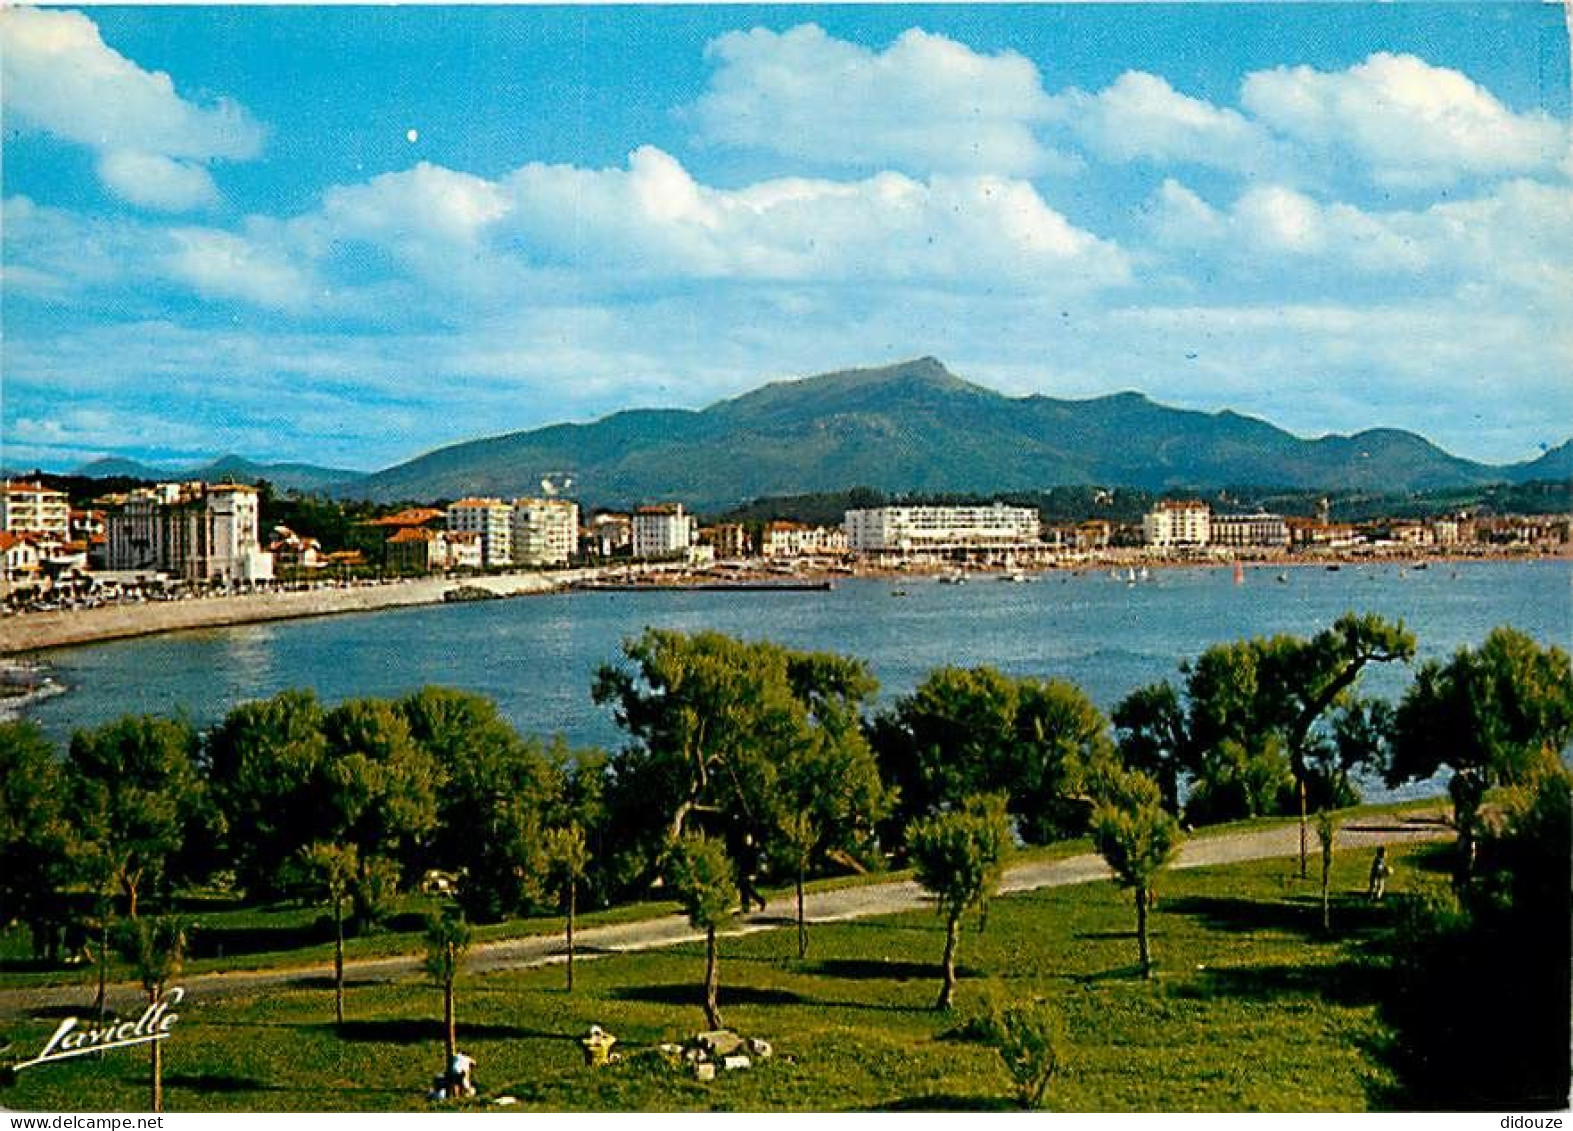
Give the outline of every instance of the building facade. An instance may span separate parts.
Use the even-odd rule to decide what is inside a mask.
[[[0,486],[0,530],[16,534],[31,534],[44,535],[64,541],[70,537],[70,508],[67,494],[37,482],[5,481]]]
[[[1194,500],[1163,500],[1155,509],[1144,516],[1142,526],[1143,540],[1146,545],[1159,548],[1197,548],[1209,545],[1211,538],[1211,511],[1206,503]]]
[[[1211,515],[1209,522],[1209,544],[1238,548],[1287,548],[1290,543],[1290,530],[1287,522],[1282,515],[1259,513],[1244,515]]]
[[[578,538],[579,508],[575,502],[557,498],[521,498],[514,500],[511,521],[512,556],[515,564],[529,566],[549,566],[566,565],[577,550]]]
[[[1041,526],[1037,510],[995,503],[987,506],[894,506],[846,511],[844,525],[848,548],[854,552],[914,552],[1030,545],[1039,543]]]
[[[686,553],[697,541],[697,523],[693,516],[686,513],[680,504],[665,504],[638,508],[632,519],[632,553],[635,558],[657,558]]]
[[[133,492],[118,506],[106,512],[106,565],[110,570],[145,570],[167,573],[190,582],[252,582],[272,579],[274,558],[259,543],[259,499],[256,489],[245,485],[166,484]]]
[[[513,564],[512,539],[512,506],[496,498],[466,498],[454,502],[447,510],[447,527],[449,531],[477,534],[480,542],[483,565],[487,567],[507,566]]]

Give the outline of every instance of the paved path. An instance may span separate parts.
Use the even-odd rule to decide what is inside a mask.
[[[805,900],[806,919],[813,924],[906,912],[926,906],[927,898],[915,881],[902,880],[810,893]],[[1172,868],[1189,868],[1297,855],[1299,826],[1292,825],[1232,834],[1195,837],[1182,845]],[[575,935],[580,959],[658,948],[702,938],[680,914],[626,923],[580,928]],[[331,962],[316,965],[262,970],[221,971],[192,975],[181,980],[190,998],[205,999],[317,983],[332,977]],[[1369,851],[1379,844],[1449,838],[1454,834],[1437,813],[1357,818],[1340,829],[1339,848],[1344,851]],[[1019,864],[1005,872],[1001,894],[1092,882],[1110,877],[1100,856],[1085,854],[1059,860]],[[557,934],[542,934],[478,944],[470,950],[469,970],[493,971],[563,962],[562,938]],[[32,1012],[91,1002],[93,989],[78,985],[25,989],[0,989],[0,1018],[24,1016]],[[357,981],[392,981],[423,976],[419,957],[405,955],[347,961],[345,978]],[[728,934],[733,936],[794,926],[790,897],[778,897],[773,910],[744,916]],[[126,984],[112,986],[111,1003],[140,997],[140,989]]]

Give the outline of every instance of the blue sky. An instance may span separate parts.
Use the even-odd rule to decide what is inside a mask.
[[[175,462],[225,452],[363,468],[381,467],[447,442],[638,406],[699,406],[773,379],[932,354],[963,376],[1011,392],[1083,397],[1134,388],[1170,405],[1251,412],[1306,436],[1386,425],[1415,429],[1462,456],[1501,462],[1527,459],[1573,432],[1573,236],[1567,23],[1560,5],[1356,5],[204,8],[8,9],[0,12],[5,205],[0,250],[3,463],[65,469],[105,454]]]

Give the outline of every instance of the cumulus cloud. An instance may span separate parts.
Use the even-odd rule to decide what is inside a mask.
[[[1422,209],[1366,211],[1344,203],[1323,203],[1282,184],[1251,186],[1224,209],[1216,208],[1172,178],[1155,193],[1147,211],[1149,230],[1160,247],[1201,251],[1212,261],[1249,274],[1281,277],[1284,286],[1307,281],[1302,272],[1314,264],[1323,274],[1317,277],[1334,286],[1354,275],[1402,277],[1409,288],[1468,289],[1482,299],[1521,301],[1525,296],[1566,309],[1573,294],[1573,267],[1562,250],[1573,245],[1573,188],[1523,179],[1501,183],[1481,198],[1441,202]]]
[[[1241,84],[1241,104],[1259,121],[1299,143],[1321,152],[1345,150],[1361,161],[1378,183],[1395,187],[1446,185],[1466,175],[1503,176],[1551,171],[1568,156],[1569,129],[1543,112],[1515,113],[1484,88],[1456,70],[1434,66],[1412,55],[1382,52],[1344,71],[1323,72],[1304,65],[1251,73]]]
[[[248,159],[260,152],[264,132],[242,107],[224,98],[205,106],[181,98],[168,74],[147,71],[106,45],[93,21],[78,12],[12,6],[0,12],[0,100],[13,123],[95,149],[100,177],[110,191],[137,205],[166,211],[209,204],[217,195],[205,164],[211,161]]]
[[[302,309],[309,297],[309,276],[286,257],[241,235],[217,229],[188,227],[174,229],[168,232],[169,249],[159,258],[164,275],[210,298],[237,299],[259,306],[283,310]]]
[[[691,110],[701,139],[714,144],[768,152],[825,166],[950,172],[979,171],[1028,177],[1066,165],[1066,159],[1045,147],[1033,131],[1052,106],[1033,63],[1016,53],[981,54],[945,36],[910,28],[881,52],[839,39],[811,24],[778,33],[763,28],[725,34],[707,45],[707,57],[717,65],[709,86]]]
[[[1104,160],[1119,162],[1189,163],[1246,171],[1258,170],[1274,156],[1275,146],[1266,130],[1237,111],[1177,92],[1163,77],[1140,71],[1127,71],[1106,89],[1094,95],[1073,89],[1055,96],[1052,117]]]

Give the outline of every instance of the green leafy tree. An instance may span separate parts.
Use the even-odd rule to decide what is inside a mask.
[[[463,874],[458,900],[471,920],[490,923],[534,908],[541,899],[547,861],[541,846],[549,808],[556,804],[561,778],[539,741],[521,739],[489,699],[468,693],[429,687],[400,702],[400,712],[408,722],[413,742],[431,759],[437,774],[437,821],[425,862]]]
[[[722,841],[705,835],[688,833],[673,841],[665,857],[665,878],[673,897],[679,904],[693,927],[706,933],[706,967],[704,981],[704,1010],[707,1023],[712,1030],[723,1026],[719,1003],[719,961],[715,933],[731,916],[734,899],[733,866]]]
[[[1471,878],[1480,823],[1479,811],[1488,788],[1519,784],[1564,757],[1573,738],[1573,681],[1568,654],[1555,646],[1543,646],[1524,633],[1507,626],[1494,629],[1479,648],[1461,648],[1447,661],[1430,660],[1421,666],[1395,711],[1387,778],[1390,785],[1428,778],[1447,766],[1452,772],[1450,787],[1458,836],[1457,877],[1461,885]]]
[[[671,838],[696,830],[724,837],[734,858],[772,855],[781,813],[795,807],[814,807],[823,836],[818,852],[872,855],[874,824],[882,814],[885,796],[874,760],[857,724],[858,708],[872,693],[874,682],[860,663],[828,655],[792,652],[773,644],[744,642],[716,633],[685,634],[651,629],[623,645],[630,667],[603,666],[594,686],[596,701],[613,705],[617,721],[636,741],[621,753],[605,784],[606,830],[617,838],[614,849],[627,887],[643,881]]]
[[[806,919],[805,883],[807,871],[821,836],[811,813],[803,811],[784,814],[780,819],[780,834],[777,840],[779,858],[794,878],[798,952],[799,959],[805,958],[808,950],[808,933]]]
[[[306,852],[308,863],[328,901],[335,931],[334,978],[336,1023],[342,1025],[344,1021],[344,975],[345,921],[347,906],[354,889],[359,872],[357,851],[353,845],[342,846],[320,843],[312,846]]]
[[[1180,782],[1193,769],[1185,710],[1173,685],[1165,680],[1133,691],[1114,708],[1111,717],[1122,762],[1126,767],[1146,773],[1158,782],[1166,811],[1180,815]]]
[[[201,804],[202,789],[193,767],[197,738],[189,723],[150,716],[127,716],[95,729],[78,731],[72,736],[67,763],[71,809],[90,854],[99,858],[101,870],[113,879],[124,899],[126,916],[136,918],[142,892],[162,880]]]
[[[957,983],[956,960],[961,918],[972,909],[982,914],[998,886],[1012,834],[1003,796],[994,794],[968,797],[959,808],[917,820],[907,829],[906,844],[918,883],[933,896],[946,925],[946,941],[942,964],[942,987],[935,1008],[942,1010],[951,1008]]]
[[[1036,845],[1079,833],[1085,828],[1086,806],[1081,799],[1087,774],[1114,759],[1106,719],[1078,688],[1059,680],[1014,679],[988,667],[967,669],[947,667],[932,671],[919,687],[874,721],[872,735],[882,773],[899,795],[894,814],[898,824],[938,813],[972,795],[993,791],[1005,794],[1023,840]]]
[[[1175,852],[1181,835],[1177,822],[1163,807],[1161,790],[1151,778],[1138,772],[1125,771],[1093,812],[1093,837],[1095,846],[1113,871],[1116,882],[1134,892],[1141,973],[1144,979],[1151,977],[1153,967],[1148,935],[1148,913],[1157,876]]]
[[[429,917],[424,939],[425,947],[424,969],[435,985],[443,991],[444,1003],[443,1021],[445,1061],[450,1062],[457,1052],[455,986],[462,972],[463,962],[472,942],[472,931],[461,915],[445,914]]]
[[[407,723],[392,703],[371,699],[350,700],[326,714],[322,725],[328,747],[321,771],[323,793],[329,816],[325,840],[355,847],[359,871],[354,896],[356,920],[363,925],[379,918],[400,868],[417,858],[424,841],[435,827],[440,774],[432,756],[412,739]]]
[[[68,887],[72,880],[72,840],[64,774],[54,750],[35,723],[23,722],[0,722],[0,923],[16,920],[26,923],[31,930],[35,957],[55,959],[59,929],[69,914]]]
[[[170,916],[155,916],[135,919],[122,923],[119,929],[119,943],[123,958],[131,965],[145,993],[149,1006],[156,1005],[164,998],[171,982],[179,975],[187,948],[187,930],[183,921]],[[162,1040],[149,1041],[150,1060],[150,1110],[157,1113],[163,1112],[163,1075]]]
[[[1063,1038],[1058,1017],[1047,1003],[1040,1001],[1019,1001],[1006,1006],[999,1014],[997,1030],[992,1041],[1014,1083],[1018,1102],[1022,1108],[1032,1111],[1042,1107],[1059,1065]]]
[[[571,993],[574,987],[575,942],[574,938],[578,891],[587,873],[590,857],[584,831],[578,824],[548,830],[545,840],[545,853],[551,869],[562,885],[562,894],[565,916],[566,990]]]
[[[1364,669],[1372,663],[1408,662],[1414,655],[1417,640],[1400,622],[1390,622],[1374,614],[1344,613],[1329,627],[1305,641],[1279,637],[1261,644],[1264,691],[1272,705],[1269,712],[1276,716],[1296,785],[1300,831],[1300,876],[1307,875],[1308,843],[1308,786],[1317,728],[1334,708],[1349,701]]]
[[[232,709],[205,741],[202,767],[223,823],[223,839],[241,885],[254,897],[270,898],[283,894],[297,877],[305,853],[329,818],[318,785],[328,746],[323,732],[324,710],[310,690],[286,690],[269,699],[244,703]]]

